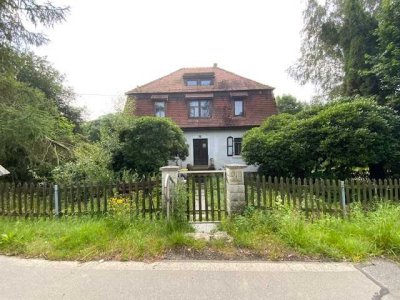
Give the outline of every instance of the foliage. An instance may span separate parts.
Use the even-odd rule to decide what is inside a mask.
[[[365,59],[365,55],[374,55],[376,51],[376,39],[373,32],[377,27],[376,14],[380,7],[378,2],[371,0],[328,0],[321,4],[316,0],[307,0],[306,8],[304,12],[304,19],[303,38],[300,58],[296,64],[289,69],[291,75],[302,83],[310,82],[318,86],[324,95],[368,95],[377,94],[379,89],[378,82],[374,75],[366,72],[372,65]]]
[[[46,36],[41,33],[31,31],[27,28],[40,26],[51,27],[56,23],[63,21],[69,9],[66,7],[58,7],[49,2],[30,0],[4,0],[0,2],[0,47],[7,46],[16,47],[18,48],[24,45],[30,45],[39,46],[47,42]]]
[[[297,100],[294,96],[287,94],[288,95],[284,94],[281,96],[277,96],[276,98],[276,102],[279,113],[282,113],[295,114],[305,109],[306,105],[306,104]]]
[[[130,209],[129,196],[117,196],[108,199],[108,211],[112,216],[114,218],[125,219],[129,219],[130,215]]]
[[[172,216],[174,221],[179,224],[182,224],[187,222],[186,204],[188,197],[186,188],[186,184],[182,182],[178,182],[175,187],[173,191],[172,198],[174,202],[173,201],[172,208],[173,212]]]
[[[75,96],[71,88],[65,86],[64,82],[65,78],[44,58],[40,57],[28,52],[29,53],[19,53],[14,62],[14,73],[18,81],[25,83],[29,86],[37,89],[44,93],[45,97],[55,104],[60,114],[76,126],[75,130],[79,129],[79,127],[82,121],[81,110],[72,106]]]
[[[345,219],[322,215],[312,221],[307,219],[303,213],[292,208],[285,207],[282,209],[270,211],[263,211],[251,209],[243,216],[239,216],[222,224],[223,228],[235,238],[235,243],[251,249],[265,249],[267,240],[272,240],[276,247],[291,247],[302,254],[320,257],[326,257],[337,260],[347,260],[358,261],[383,255],[400,261],[400,206],[395,204],[382,202],[376,205],[374,209],[366,213],[355,207],[352,211],[351,219]]]
[[[102,116],[95,120],[85,122],[82,126],[83,135],[91,142],[103,142],[111,140],[109,139],[114,139],[118,142],[118,137],[121,132],[126,129],[130,128],[133,124],[133,119],[132,115],[124,113],[115,113]]]
[[[331,103],[325,106],[317,106],[296,115],[282,114],[268,118],[260,127],[251,130],[244,135],[242,154],[247,163],[260,165],[260,170],[267,175],[290,177],[305,177],[310,176],[343,178],[350,177],[353,169],[357,167],[370,167],[371,177],[383,177],[376,166],[380,166],[388,175],[398,170],[398,164],[400,153],[399,133],[400,127],[400,119],[391,108],[380,106],[370,99],[362,98],[349,99],[345,98]]]
[[[379,52],[375,56],[371,58],[373,65],[372,73],[376,74],[380,82],[383,95],[388,103],[398,111],[400,111],[400,0],[384,0],[382,3],[382,8],[378,16],[379,25],[376,31],[376,35],[378,39]]]
[[[120,141],[121,145],[119,150],[115,152],[113,159],[113,167],[115,171],[119,171],[123,169],[129,169],[141,174],[156,172],[163,166],[167,164],[168,160],[173,160],[177,157],[184,159],[188,154],[188,150],[182,130],[177,125],[167,118],[147,117],[136,118],[132,127],[121,132],[120,137]]]
[[[99,144],[93,144],[82,142],[73,150],[74,160],[57,167],[52,172],[52,176],[55,182],[59,183],[68,184],[80,182],[84,181],[94,183],[100,183],[109,182],[115,179],[115,175],[111,168],[111,161],[112,157],[110,152],[105,151]]]
[[[0,160],[11,172],[11,179],[25,181],[36,179],[44,180],[49,175],[52,168],[70,159],[72,146],[76,138],[73,134],[81,120],[79,111],[70,106],[73,95],[72,91],[64,85],[64,78],[46,60],[26,51],[30,45],[38,46],[43,44],[48,40],[42,33],[34,32],[29,29],[38,26],[50,27],[64,19],[69,8],[57,7],[49,2],[44,3],[33,0],[25,0],[19,1],[8,0],[0,2],[0,141]]]
[[[70,156],[70,146],[73,140],[73,127],[70,122],[58,113],[57,108],[52,101],[45,97],[42,91],[29,86],[25,83],[17,81],[12,76],[0,76],[0,140],[2,141],[0,145],[0,160],[11,172],[14,179],[23,180],[28,180],[32,177],[39,176],[46,176],[52,167],[52,165],[56,165]]]
[[[134,119],[130,116],[122,113],[116,113],[103,116],[96,120],[83,123],[81,128],[83,136],[88,141],[82,141],[77,144],[73,152],[73,160],[55,168],[52,174],[55,181],[61,183],[75,183],[80,181],[97,182],[109,182],[113,180],[124,180],[128,181],[138,176],[132,170],[120,169],[115,173],[112,166],[114,153],[118,152],[121,146],[119,136],[122,131],[132,127]]]

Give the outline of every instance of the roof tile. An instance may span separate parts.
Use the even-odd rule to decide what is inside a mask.
[[[257,90],[274,89],[271,87],[254,81],[217,67],[201,67],[197,68],[182,68],[170,74],[153,81],[144,85],[131,90],[126,93],[127,95],[134,94],[158,93],[201,92],[223,91],[252,90]],[[208,86],[186,86],[184,80],[184,74],[200,74],[204,73],[214,73],[214,85]]]

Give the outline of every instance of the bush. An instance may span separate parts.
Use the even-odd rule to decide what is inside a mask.
[[[259,165],[261,170],[265,175],[289,177],[308,177],[347,178],[351,176],[355,168],[369,168],[370,176],[374,178],[380,178],[386,175],[399,173],[400,147],[400,118],[394,110],[379,105],[372,99],[359,97],[339,99],[324,106],[313,107],[295,115],[282,114],[268,118],[259,128],[252,129],[244,135],[242,155],[247,163]]]
[[[169,119],[165,118],[149,117],[136,118],[131,128],[122,131],[120,135],[120,141],[121,145],[119,150],[114,153],[113,158],[113,170],[120,171],[124,169],[133,170],[140,174],[158,172],[160,167],[167,165],[169,160],[175,160],[176,158],[185,159],[188,154],[188,147],[182,131],[178,126]]]

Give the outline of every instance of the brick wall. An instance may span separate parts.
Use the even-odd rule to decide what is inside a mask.
[[[244,117],[233,117],[234,108],[234,104],[233,100],[230,96],[229,92],[215,92],[211,101],[212,117],[203,119],[199,118],[189,118],[189,113],[188,106],[190,100],[185,98],[185,94],[181,94],[177,93],[168,95],[168,100],[166,100],[166,116],[171,118],[175,122],[182,128],[213,127],[258,126],[267,117],[277,113],[277,110],[273,94],[271,90],[264,90],[260,91],[249,91],[248,96],[244,100]],[[156,100],[151,100],[151,94],[140,94],[136,96],[135,111],[135,115],[140,116],[154,116],[154,103]]]

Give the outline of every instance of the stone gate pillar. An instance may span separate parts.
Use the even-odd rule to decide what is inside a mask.
[[[244,169],[248,166],[237,164],[229,164],[225,165],[226,171],[226,193],[227,209],[228,215],[239,214],[243,212],[246,206],[245,197],[244,174]]]

